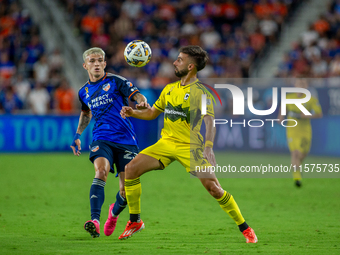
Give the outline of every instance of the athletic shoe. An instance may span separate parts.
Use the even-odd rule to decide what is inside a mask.
[[[87,221],[84,225],[84,229],[88,232],[89,232],[92,237],[95,238],[100,236],[100,226],[98,222],[99,221],[93,220],[89,220],[91,221]]]
[[[116,226],[117,220],[119,216],[115,217],[112,216],[112,210],[114,206],[114,204],[111,204],[109,208],[108,218],[106,222],[105,221],[104,229],[104,233],[106,236],[110,236],[114,231]]]
[[[120,240],[127,239],[133,235],[134,234],[141,231],[145,228],[144,224],[142,220],[139,221],[141,222],[132,222],[129,220],[123,233],[119,237]]]
[[[300,180],[296,180],[295,183],[295,184],[297,187],[301,187],[302,186],[302,182]]]
[[[246,239],[246,243],[257,243],[258,241],[257,237],[253,229],[249,227],[247,229],[242,232],[244,236]]]

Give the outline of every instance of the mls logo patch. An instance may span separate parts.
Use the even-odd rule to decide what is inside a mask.
[[[110,88],[110,84],[108,83],[109,84],[104,84],[103,86],[103,90],[107,92]]]
[[[95,152],[99,150],[99,146],[95,146],[90,149],[92,150],[90,151]]]
[[[184,101],[185,101],[189,98],[190,94],[188,93],[186,93],[184,97]]]

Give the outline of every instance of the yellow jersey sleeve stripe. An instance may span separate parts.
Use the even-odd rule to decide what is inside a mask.
[[[155,104],[153,106],[158,110],[164,112],[164,109],[160,107]]]

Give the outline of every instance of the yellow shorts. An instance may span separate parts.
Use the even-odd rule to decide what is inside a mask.
[[[308,129],[303,132],[294,132],[292,129],[294,128],[289,128],[291,129],[287,129],[287,140],[289,149],[291,152],[297,150],[301,152],[301,153],[308,154],[310,150],[312,137],[312,133]]]
[[[195,166],[202,166],[207,167],[211,165],[207,160],[203,158],[203,153],[204,147],[199,145],[195,145],[177,142],[169,139],[161,139],[156,143],[148,147],[140,152],[141,153],[152,157],[158,160],[163,164],[164,168],[171,164],[175,160],[179,161],[186,169],[186,172],[195,171]],[[192,170],[190,167],[191,164]]]

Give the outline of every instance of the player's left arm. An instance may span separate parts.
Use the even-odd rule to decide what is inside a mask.
[[[132,96],[132,100],[136,102],[137,104],[136,103],[136,108],[142,110],[140,109],[144,109],[151,108],[149,104],[147,103],[147,99],[144,95],[139,92],[138,92]]]
[[[205,123],[206,130],[205,137],[205,146],[204,150],[203,155],[209,162],[210,164],[214,166],[216,165],[216,161],[215,156],[213,150],[213,142],[215,137],[216,131],[216,129],[213,124],[214,122],[214,117],[210,115],[205,115],[203,119]]]
[[[306,119],[315,119],[322,118],[323,116],[322,109],[320,104],[317,98],[313,98],[312,100],[311,111],[312,115],[307,115],[301,114],[301,118]]]

